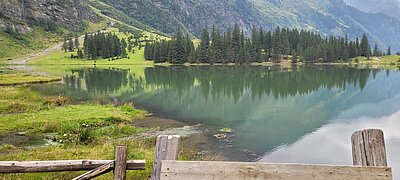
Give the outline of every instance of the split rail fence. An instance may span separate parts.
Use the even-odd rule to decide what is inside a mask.
[[[387,164],[386,150],[383,131],[376,129],[368,129],[356,132],[351,136],[352,148],[353,166],[312,165],[298,164],[274,164],[255,162],[230,162],[198,161],[178,161],[180,137],[175,135],[162,135],[157,138],[153,167],[150,180],[194,180],[225,179],[233,180],[240,179],[250,180],[279,179],[335,179],[340,180],[367,179],[392,180],[392,169]],[[22,173],[45,172],[76,171],[91,170],[73,179],[75,180],[91,179],[100,175],[113,171],[115,180],[126,180],[126,170],[144,170],[146,164],[144,160],[127,160],[127,146],[115,146],[115,160],[74,160],[52,161],[0,161],[0,173]]]

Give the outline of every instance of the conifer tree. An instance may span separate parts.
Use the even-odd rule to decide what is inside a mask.
[[[201,43],[199,49],[200,47],[199,54],[199,61],[202,63],[206,63],[209,59],[208,55],[209,45],[210,40],[209,35],[208,28],[204,28],[201,38]]]
[[[126,53],[127,44],[124,38],[123,40],[122,38],[121,43],[121,57],[123,58],[127,58],[127,51]]]
[[[69,38],[68,43],[68,51],[71,52],[74,50],[74,43],[72,38]]]
[[[273,62],[277,62],[279,61],[281,57],[280,40],[280,31],[279,26],[275,31],[272,38],[273,38],[272,47],[272,58]]]
[[[77,50],[79,48],[80,44],[79,38],[80,37],[76,36],[74,41],[75,47]]]
[[[68,48],[67,38],[65,37],[64,36],[64,41],[62,46],[62,50],[64,50],[65,54],[67,52]]]
[[[363,56],[368,57],[370,54],[370,48],[368,39],[365,33],[364,33],[361,41],[360,50],[360,55]]]

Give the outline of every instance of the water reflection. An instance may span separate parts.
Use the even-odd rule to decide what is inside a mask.
[[[388,144],[398,143],[400,135],[392,133],[400,127],[394,118],[391,122],[393,126],[385,128],[388,123],[387,116],[395,115],[400,109],[400,73],[396,71],[387,71],[344,67],[322,66],[289,67],[235,66],[182,66],[160,67],[135,67],[131,69],[77,69],[72,71],[71,75],[64,78],[66,88],[58,88],[63,89],[63,93],[72,96],[85,96],[89,98],[99,98],[116,100],[120,102],[133,101],[135,105],[142,107],[162,117],[175,119],[194,124],[199,123],[215,127],[229,127],[235,129],[235,136],[231,138],[229,148],[246,149],[260,156],[264,156],[263,160],[275,162],[298,162],[348,164],[351,155],[349,145],[350,134],[355,130],[367,127],[369,121],[372,128],[384,128],[389,140]],[[230,156],[234,161],[236,156]],[[49,93],[53,91],[41,90]]]
[[[315,132],[302,138],[302,139],[291,145],[284,145],[269,153],[262,159],[259,161],[282,163],[298,163],[321,164],[352,165],[351,146],[350,138],[352,133],[358,130],[369,128],[375,128],[382,129],[385,134],[385,139],[387,148],[388,160],[389,166],[393,167],[394,179],[400,178],[400,157],[398,154],[400,151],[400,133],[399,129],[400,125],[400,111],[399,111],[389,116],[374,118],[370,118],[348,119],[344,122],[327,125],[319,129]],[[400,97],[398,96],[389,101],[400,102]]]

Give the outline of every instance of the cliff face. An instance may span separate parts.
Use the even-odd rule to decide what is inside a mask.
[[[26,33],[32,31],[32,26],[35,25],[41,26],[50,30],[55,27],[60,26],[73,31],[80,31],[84,29],[84,20],[94,21],[98,21],[99,17],[93,13],[91,13],[81,0],[0,0],[0,29],[5,29],[20,33]]]

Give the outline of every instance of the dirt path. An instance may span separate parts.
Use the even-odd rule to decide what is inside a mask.
[[[50,53],[60,50],[62,50],[63,42],[62,42],[55,44],[48,48],[37,53],[31,54],[26,57],[25,57],[18,59],[15,60],[9,63],[9,64],[14,65],[25,65],[29,63],[29,62],[33,60],[44,56],[49,54]],[[111,28],[115,25],[115,22],[109,22],[111,23],[107,26],[106,30],[100,31],[103,32],[109,32]],[[80,39],[78,40],[83,41],[85,35],[83,35],[78,38]]]
[[[35,54],[32,54],[26,57],[18,59],[10,63],[10,64],[17,65],[24,65],[28,63],[30,61],[37,58],[42,57],[50,53],[55,51],[63,49],[62,48],[63,42],[56,44],[42,51]]]

